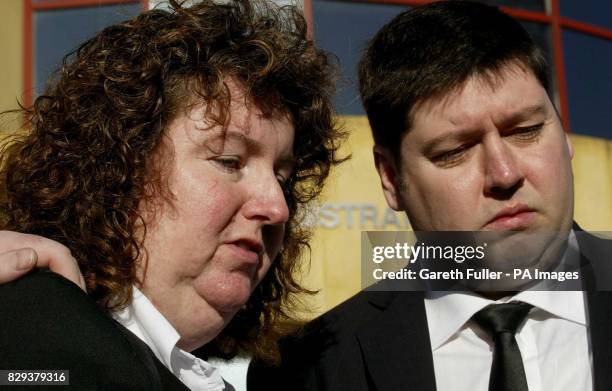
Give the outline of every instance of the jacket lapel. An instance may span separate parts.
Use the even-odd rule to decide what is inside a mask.
[[[364,359],[366,369],[378,391],[393,391],[404,390],[435,391],[435,376],[433,366],[433,361],[425,311],[423,292],[398,292],[395,297],[382,312],[380,316],[367,324],[356,333]],[[382,305],[373,301],[372,305]]]
[[[119,330],[126,338],[133,348],[134,356],[140,359],[143,365],[147,368],[151,385],[150,391],[187,391],[189,389],[157,359],[151,349],[133,333],[115,321],[115,323]]]
[[[612,337],[609,332],[612,328],[612,291],[610,291],[612,282],[612,242],[588,234],[578,228],[577,233],[581,256],[581,269],[586,283],[590,338],[593,359],[594,377],[594,390],[603,391],[612,389],[612,349]]]
[[[594,389],[599,391],[612,390],[612,373],[610,370],[612,367],[612,336],[609,334],[612,329],[612,292],[596,291],[590,291],[587,293],[588,299],[588,308],[590,327],[590,338],[593,357],[594,377]]]

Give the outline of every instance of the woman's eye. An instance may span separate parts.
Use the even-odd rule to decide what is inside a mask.
[[[291,190],[290,180],[282,175],[277,174],[276,177],[281,188],[286,199],[290,196]]]
[[[276,177],[280,185],[283,186],[287,181],[287,177],[284,177],[286,176],[280,174],[276,174]]]
[[[213,159],[216,165],[217,165],[223,169],[229,171],[234,171],[238,170],[243,167],[242,166],[241,158],[237,157],[231,157],[221,156]]]

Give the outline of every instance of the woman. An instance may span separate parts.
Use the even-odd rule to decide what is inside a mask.
[[[223,389],[223,384],[213,367],[189,352],[230,357],[241,351],[274,358],[274,346],[265,335],[273,334],[273,321],[285,318],[294,293],[304,292],[292,275],[309,233],[300,224],[305,205],[319,194],[331,165],[337,162],[336,151],[340,133],[333,124],[331,103],[332,69],[325,54],[313,47],[306,37],[306,23],[294,7],[278,8],[268,3],[237,0],[219,4],[206,0],[188,9],[171,0],[171,11],[152,10],[124,23],[108,27],[68,56],[50,87],[25,112],[28,130],[5,144],[1,174],[2,228],[36,236],[2,232],[0,244],[10,242],[3,255],[5,270],[13,259],[25,270],[36,262],[58,266],[85,288],[100,310],[120,322],[122,339],[127,329],[145,343],[160,364],[191,389]],[[11,345],[11,338],[23,338],[18,326],[0,347],[27,358],[29,347]],[[5,295],[16,300],[36,288],[5,285]],[[31,285],[64,292],[66,286],[35,277]],[[0,362],[2,369],[9,369],[17,360]],[[161,386],[170,389],[169,381],[162,372]],[[55,325],[51,322],[38,329],[43,334]],[[75,332],[87,330],[75,318]],[[58,359],[40,354],[41,363]],[[71,380],[87,383],[77,372]],[[13,268],[4,276],[16,276],[20,272]],[[33,315],[26,311],[22,318],[25,324]],[[77,263],[85,279],[81,283]],[[44,299],[58,295],[50,291]]]

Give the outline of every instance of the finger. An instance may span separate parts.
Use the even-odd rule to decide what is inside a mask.
[[[0,254],[0,283],[5,283],[18,278],[25,274],[34,268],[36,264],[37,254],[32,248],[23,248],[16,250],[10,251]]]
[[[43,268],[47,268],[56,273],[61,275],[74,283],[86,292],[85,282],[81,273],[77,262],[67,247],[53,240],[42,237],[37,235],[25,234],[9,231],[0,231],[0,252],[13,251],[23,248],[33,248],[37,255],[36,262],[36,267]]]
[[[63,276],[74,283],[86,292],[86,287],[84,279],[79,268],[77,260],[68,253],[64,254],[56,253],[49,253],[44,249],[39,251],[38,260],[36,264],[37,267],[47,268],[52,271]]]

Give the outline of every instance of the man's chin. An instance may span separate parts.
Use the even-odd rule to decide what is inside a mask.
[[[494,280],[476,281],[474,289],[482,291],[513,291],[524,290],[538,281],[531,279],[516,278],[518,270],[524,274],[527,270],[527,275],[536,276],[538,272],[555,270],[559,267],[567,241],[567,233],[533,230],[520,231],[482,232],[477,234],[477,242],[486,244],[486,255],[479,268],[492,273],[499,273],[500,278]]]

